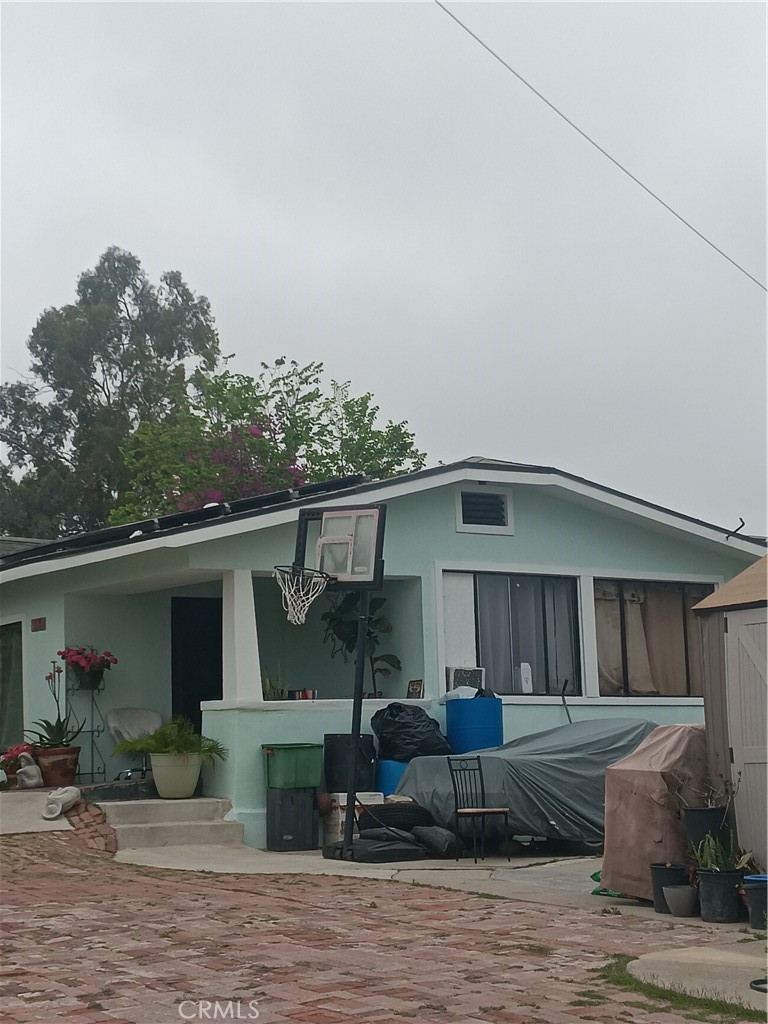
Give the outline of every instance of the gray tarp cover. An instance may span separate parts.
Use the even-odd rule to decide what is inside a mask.
[[[510,807],[509,834],[601,843],[604,833],[605,768],[631,753],[657,726],[653,723],[638,719],[608,719],[600,721],[578,722],[517,739],[500,747],[474,752],[480,754],[488,806]],[[431,812],[439,825],[453,829],[454,795],[446,756],[415,757],[410,763],[397,790],[397,794],[410,797]],[[486,825],[489,835],[503,827],[491,819]]]

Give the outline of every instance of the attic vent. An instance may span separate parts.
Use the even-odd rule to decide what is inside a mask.
[[[502,494],[471,491],[467,492],[461,491],[461,522],[467,526],[506,527],[508,524],[506,495]]]

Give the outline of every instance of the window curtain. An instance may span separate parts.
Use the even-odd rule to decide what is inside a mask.
[[[685,584],[628,582],[624,582],[624,626],[626,641],[628,695],[700,696],[702,691],[701,651],[696,639],[698,635],[692,608],[712,588]],[[620,583],[611,581],[595,580],[595,604],[600,694],[605,695],[622,695],[624,690],[621,643]]]
[[[682,587],[677,585],[659,585],[647,584],[637,590],[642,591],[642,599],[640,604],[650,678],[653,689],[649,691],[636,689],[635,676],[631,647],[629,653],[629,674],[630,694],[645,692],[656,692],[666,696],[687,696],[684,626],[683,620]]]
[[[548,692],[556,694],[580,694],[580,668],[577,662],[576,625],[575,617],[576,597],[574,584],[569,580],[544,578],[542,582],[545,614],[545,625],[547,641],[548,675]]]
[[[567,693],[581,693],[576,616],[576,583],[571,579],[499,574],[478,574],[475,578],[479,664],[486,668],[486,685],[497,693],[523,694],[521,665],[530,665],[532,687],[525,691],[535,694],[560,694],[567,680]]]
[[[9,746],[23,742],[23,694],[22,671],[22,639],[21,622],[0,626],[0,753],[5,751]]]
[[[510,625],[510,600],[508,578],[503,575],[483,574],[476,577],[476,596],[479,663],[486,671],[486,686],[497,693],[513,693],[513,670]]]
[[[546,667],[544,637],[544,619],[542,601],[541,580],[536,577],[514,576],[509,578],[510,597],[512,612],[511,624],[512,628],[513,693],[523,693],[521,667],[524,663],[531,666],[532,693],[546,693]]]
[[[598,661],[599,693],[605,696],[622,695],[624,691],[621,646],[621,627],[619,601],[619,587],[617,583],[595,580],[594,587]]]

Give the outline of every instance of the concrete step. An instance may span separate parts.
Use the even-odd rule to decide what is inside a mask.
[[[117,838],[117,847],[119,851],[172,846],[203,845],[236,846],[243,845],[243,826],[240,822],[216,820],[212,821],[188,821],[178,820],[167,823],[158,823],[124,824],[114,826]]]
[[[107,801],[97,804],[105,812],[108,824],[114,827],[125,825],[152,824],[169,824],[175,822],[211,822],[223,819],[232,806],[229,800],[217,798],[191,798],[175,800],[163,799],[121,801]]]

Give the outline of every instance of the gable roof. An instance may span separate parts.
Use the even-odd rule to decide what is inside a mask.
[[[710,594],[692,609],[698,613],[764,606],[768,603],[768,554]]]
[[[361,505],[453,483],[530,484],[556,486],[572,493],[711,541],[728,543],[732,549],[759,556],[766,547],[766,539],[744,536],[558,469],[473,456],[460,461],[381,480],[358,475],[204,507],[63,538],[0,558],[0,571],[8,580],[18,577],[23,566],[29,575],[162,546],[176,547],[291,521],[301,506],[331,504],[354,505],[356,496],[362,496]]]

